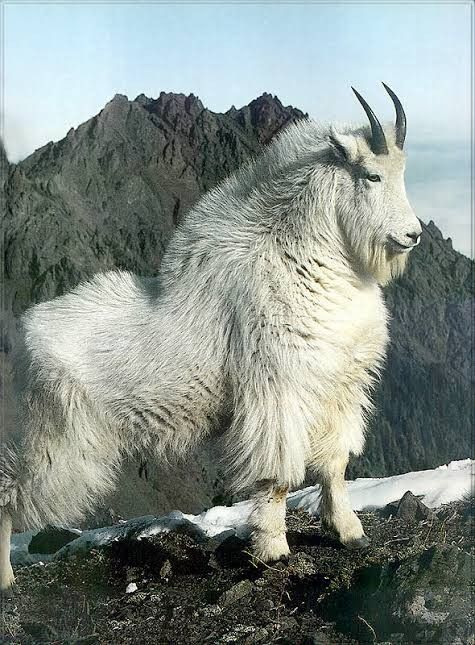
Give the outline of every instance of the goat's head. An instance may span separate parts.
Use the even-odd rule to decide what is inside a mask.
[[[337,218],[350,251],[365,270],[369,270],[382,283],[402,272],[406,262],[408,252],[419,243],[422,228],[407,199],[404,182],[405,156],[403,150],[406,131],[406,118],[400,101],[391,89],[384,85],[392,99],[396,110],[396,126],[383,129],[371,108],[357,91],[353,90],[364,109],[370,122],[370,128],[338,131],[332,127],[329,139],[335,176],[335,202]]]

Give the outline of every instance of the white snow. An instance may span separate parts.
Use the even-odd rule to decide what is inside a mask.
[[[417,496],[421,496],[422,502],[432,508],[460,499],[473,489],[475,470],[475,461],[470,459],[455,461],[432,470],[412,472],[385,478],[361,478],[348,482],[348,486],[352,507],[355,511],[370,510],[384,507],[388,503],[399,500],[408,490]],[[310,487],[290,494],[288,504],[289,508],[301,508],[314,515],[318,512],[319,496],[319,487]]]
[[[249,534],[248,519],[252,508],[251,501],[243,501],[230,507],[216,506],[198,515],[185,514],[179,511],[174,511],[163,517],[146,516],[137,518],[108,527],[92,530],[78,531],[79,537],[52,555],[28,554],[28,545],[35,531],[13,534],[11,554],[13,564],[29,564],[64,557],[73,552],[89,550],[112,542],[128,535],[139,539],[159,533],[172,531],[178,528],[199,536],[222,539],[235,534],[242,538]],[[420,497],[426,505],[433,508],[450,502],[459,500],[473,489],[475,470],[475,460],[468,459],[452,462],[432,470],[412,472],[385,478],[361,478],[348,482],[348,487],[352,506],[355,511],[372,510],[383,507],[390,502],[399,500],[407,490]],[[291,493],[288,498],[288,507],[302,509],[317,515],[320,496],[320,486],[313,486]]]

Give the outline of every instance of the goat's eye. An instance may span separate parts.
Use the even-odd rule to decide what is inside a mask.
[[[372,182],[380,182],[381,180],[381,176],[377,174],[367,174],[366,179],[367,179]]]

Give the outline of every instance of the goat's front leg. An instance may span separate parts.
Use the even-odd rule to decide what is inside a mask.
[[[342,453],[340,456],[335,456],[319,469],[319,479],[322,486],[322,491],[320,507],[320,513],[323,527],[337,535],[341,543],[350,548],[366,548],[370,542],[365,534],[360,521],[356,514],[352,509],[345,479],[345,473],[348,461],[348,453]]]
[[[266,562],[278,560],[290,553],[286,537],[286,501],[288,486],[278,485],[272,480],[262,480],[256,483],[256,492],[252,498],[253,508],[250,518],[252,551],[256,559]]]

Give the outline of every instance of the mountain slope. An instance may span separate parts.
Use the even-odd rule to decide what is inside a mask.
[[[472,391],[471,354],[473,347],[473,262],[453,249],[450,240],[445,240],[434,223],[430,222],[423,230],[421,244],[411,255],[408,268],[403,277],[386,288],[385,293],[391,316],[391,342],[386,363],[386,369],[376,399],[378,412],[372,420],[366,452],[351,471],[355,474],[381,476],[385,474],[430,467],[470,455],[473,406]]]
[[[6,356],[4,405],[8,408],[8,352],[15,338],[15,319],[29,304],[56,296],[98,271],[118,266],[145,275],[155,275],[173,229],[200,195],[262,148],[286,123],[305,116],[300,110],[283,106],[278,99],[266,93],[241,109],[232,108],[222,115],[206,109],[197,97],[162,93],[156,100],[140,95],[133,102],[117,94],[98,115],[68,133],[62,141],[47,144],[19,164],[7,166],[4,176],[6,203],[2,224],[5,235],[5,301],[3,311],[3,346]],[[379,475],[430,467],[469,455],[471,422],[469,356],[472,345],[470,309],[473,295],[471,280],[473,263],[452,249],[433,223],[425,226],[422,242],[412,254],[407,274],[387,289],[387,298],[392,314],[392,343],[381,388],[377,395],[378,411],[371,423],[365,455],[351,466],[351,474]],[[190,499],[184,510],[196,510],[222,487],[213,455],[206,448],[176,475],[184,478],[190,467],[197,475],[190,478]],[[172,476],[159,469],[149,483],[150,498],[144,506],[153,506],[153,489]],[[147,494],[137,479],[135,491],[144,499]],[[131,472],[122,481],[122,490],[128,488]],[[167,499],[156,510],[167,511]],[[169,507],[176,504],[170,491]]]
[[[119,94],[95,117],[68,133],[62,141],[44,146],[18,165],[10,175],[10,210],[6,223],[7,232],[6,261],[9,303],[17,315],[29,304],[58,294],[95,271],[117,266],[144,274],[155,274],[167,242],[176,224],[199,196],[236,168],[251,155],[257,154],[262,146],[279,128],[290,120],[304,116],[301,111],[283,107],[278,100],[265,95],[239,111],[234,109],[223,115],[205,110],[197,97],[162,93],[156,101],[140,95],[134,102]]]

